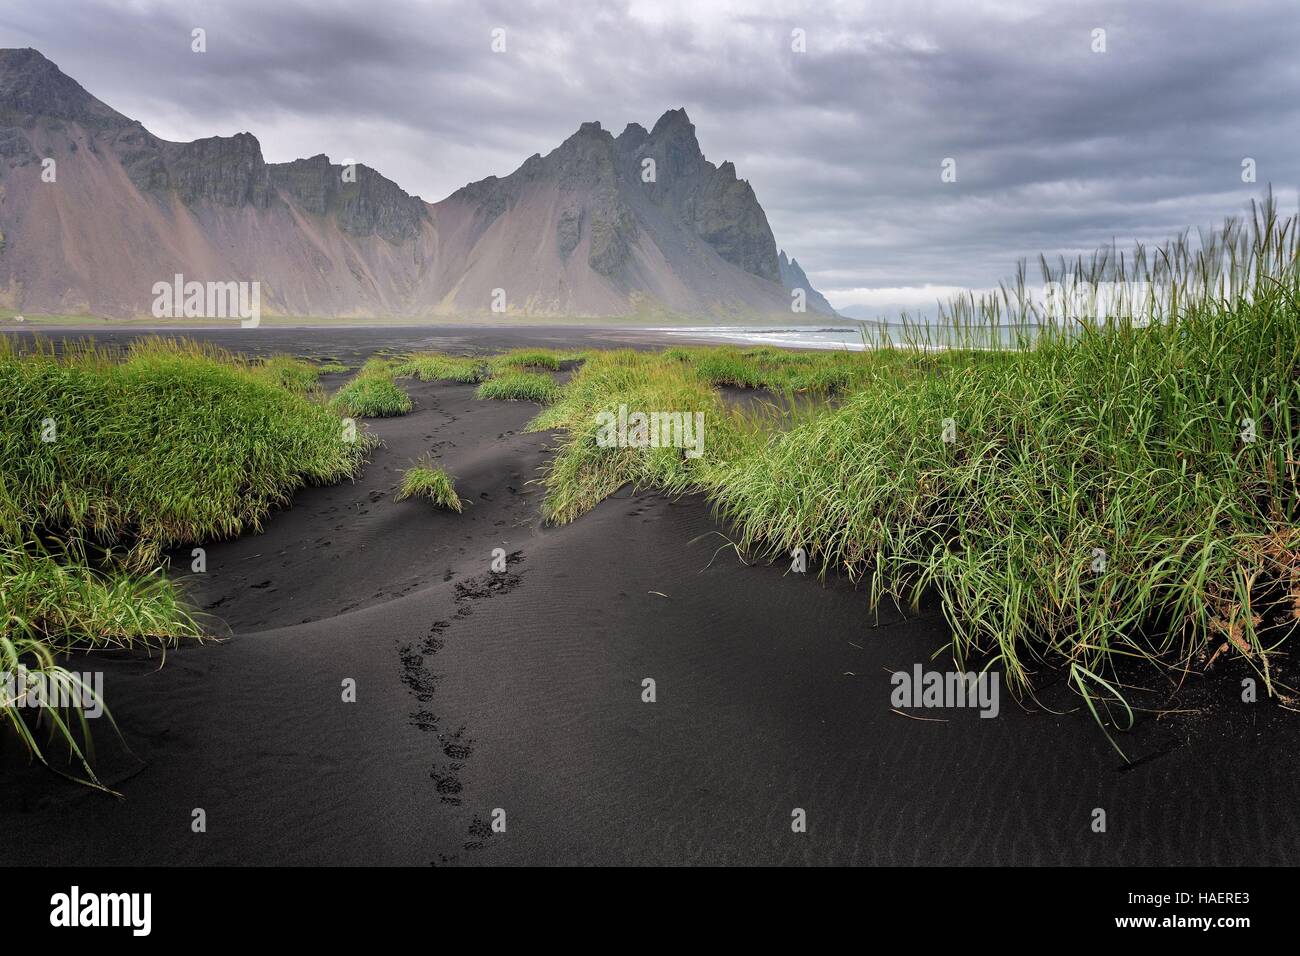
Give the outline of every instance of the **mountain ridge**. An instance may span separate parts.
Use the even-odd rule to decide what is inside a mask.
[[[754,190],[729,161],[716,165],[704,158],[685,108],[666,111],[649,131],[632,122],[617,136],[589,121],[547,154],[534,153],[509,175],[470,182],[436,204],[424,201],[367,165],[334,165],[325,154],[268,164],[250,131],[173,144],[103,103],[36,50],[0,50],[0,306],[33,312],[79,312],[119,316],[147,314],[153,284],[178,272],[201,280],[258,280],[267,312],[324,317],[478,315],[741,318],[791,316],[790,281],[807,289],[808,311],[834,312],[803,274],[785,266]],[[55,181],[41,178],[48,164]]]

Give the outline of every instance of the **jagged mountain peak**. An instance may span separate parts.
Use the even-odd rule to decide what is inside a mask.
[[[548,161],[564,163],[579,159],[613,157],[615,140],[612,134],[603,128],[599,121],[590,121],[581,123],[578,129],[553,150],[544,157]]]
[[[622,133],[618,136],[616,141],[622,146],[630,144],[636,144],[638,145],[649,137],[649,133],[641,124],[634,122],[629,122],[625,127]]]
[[[131,120],[102,103],[37,50],[30,48],[0,49],[0,118],[25,125],[37,119],[48,119],[79,123],[88,126],[125,126],[133,124]]]
[[[694,136],[695,128],[684,107],[666,110],[655,124],[651,132],[652,136],[659,137],[671,131],[676,131]]]
[[[778,258],[778,263],[782,284],[788,289],[802,289],[807,299],[807,307],[813,311],[834,315],[838,314],[822,294],[813,287],[806,274],[795,258],[787,256],[784,250],[780,250]]]
[[[36,49],[29,48],[8,48],[0,49],[0,84],[15,78],[38,83],[43,75],[53,72],[66,77],[57,66]],[[72,84],[79,85],[67,78]]]
[[[590,266],[614,282],[632,281],[630,270],[637,269],[635,252],[651,224],[652,242],[671,245],[675,255],[689,257],[700,240],[726,263],[781,288],[782,272],[770,227],[750,183],[738,177],[735,164],[727,160],[716,166],[704,157],[685,107],[666,110],[651,129],[629,122],[616,139],[597,121],[586,122],[541,161],[532,159],[503,179],[490,177],[457,190],[449,199],[471,204],[481,231],[552,182],[562,195],[554,226],[560,259],[566,263],[585,235],[590,237]],[[717,268],[709,267],[710,279],[718,276]]]
[[[662,172],[673,177],[683,177],[695,174],[707,164],[695,133],[695,128],[687,116],[684,108],[666,111],[655,124],[646,140],[640,147],[639,153],[654,156]]]

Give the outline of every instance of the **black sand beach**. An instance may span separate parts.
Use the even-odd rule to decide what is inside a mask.
[[[1144,717],[1120,741],[1134,762],[1124,763],[1086,713],[1054,714],[1004,695],[997,720],[966,710],[923,720],[890,709],[890,672],[942,660],[947,628],[937,607],[871,617],[864,597],[846,583],[787,573],[785,565],[744,565],[704,501],[622,491],[570,526],[542,526],[537,478],[552,436],[522,433],[535,405],[475,400],[472,386],[405,383],[413,413],[369,423],[384,441],[357,482],[304,490],[257,535],[207,545],[207,573],[190,579],[195,602],[230,632],[226,640],[180,646],[163,659],[102,655],[76,669],[106,669],[105,693],[131,754],[99,725],[97,764],[121,800],[69,783],[24,759],[12,738],[4,738],[0,824],[23,837],[0,846],[0,864],[983,864],[1220,865],[1300,863],[1300,727],[1271,708],[1238,705],[1232,678],[1203,679],[1202,712]],[[248,352],[320,355],[353,362],[375,349],[487,349],[655,344],[653,335],[582,328],[273,330],[186,333]],[[392,498],[400,472],[425,451],[434,452],[471,504],[459,515]],[[510,555],[506,574],[491,573],[494,548]],[[793,809],[807,810],[807,833],[791,832]],[[341,702],[341,682],[356,680],[357,703]],[[657,702],[641,702],[643,678],[656,681]],[[206,811],[207,832],[191,832],[194,809]],[[506,811],[506,832],[489,830],[495,808]],[[1106,810],[1106,833],[1091,829],[1095,807]],[[97,333],[97,342],[121,342],[129,333]],[[188,549],[172,562],[178,573],[188,567]]]

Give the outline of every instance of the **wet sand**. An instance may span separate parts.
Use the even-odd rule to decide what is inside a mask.
[[[573,325],[485,326],[451,325],[405,326],[263,327],[242,330],[233,323],[217,329],[172,328],[167,326],[118,327],[113,329],[48,327],[17,331],[8,328],[0,331],[16,341],[28,343],[37,335],[58,347],[65,341],[92,341],[106,346],[122,346],[135,339],[150,336],[180,337],[210,342],[230,350],[257,356],[280,353],[336,359],[355,365],[372,353],[386,351],[437,350],[461,353],[492,353],[525,346],[562,349],[666,347],[685,344],[719,344],[709,339],[627,326],[579,326]]]
[[[1300,733],[1296,719],[1270,704],[1241,704],[1237,679],[1222,673],[1191,689],[1201,713],[1143,718],[1121,741],[1134,763],[1125,764],[1086,714],[1054,714],[1004,695],[996,720],[969,711],[894,712],[889,673],[919,664],[944,670],[948,630],[937,607],[873,617],[850,584],[740,562],[704,501],[622,491],[568,527],[543,527],[537,478],[554,435],[522,433],[536,405],[475,401],[472,387],[405,382],[416,406],[409,416],[370,422],[384,441],[357,482],[304,490],[257,535],[207,545],[207,573],[189,578],[193,600],[229,633],[224,640],[170,650],[164,659],[109,653],[72,666],[105,670],[105,694],[132,754],[97,726],[98,766],[121,801],[74,785],[24,761],[9,734],[0,748],[0,828],[23,837],[0,845],[0,864],[1112,864],[1293,864],[1300,862]],[[310,331],[259,329],[258,349],[358,359],[373,348],[489,348],[615,344],[591,329]],[[401,471],[425,450],[438,456],[470,503],[461,516],[392,496]],[[505,574],[490,570],[493,548],[511,555]],[[1072,705],[1057,683],[1043,694],[1050,705]],[[237,331],[217,342],[247,349],[253,340]],[[806,810],[807,833],[791,832],[794,808]],[[346,678],[356,680],[357,703],[340,700]],[[191,832],[194,809],[206,811],[207,832]],[[1106,833],[1092,832],[1095,808],[1106,810]],[[642,702],[643,679],[654,679],[657,701]],[[505,810],[505,833],[489,828],[495,809]]]

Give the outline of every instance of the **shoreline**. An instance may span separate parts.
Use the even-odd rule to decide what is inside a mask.
[[[357,363],[373,352],[433,350],[454,353],[503,351],[514,348],[542,347],[569,350],[592,348],[662,349],[679,346],[732,344],[704,336],[679,335],[662,329],[565,325],[520,327],[516,326],[443,325],[439,326],[262,327],[246,330],[235,327],[178,329],[169,327],[94,329],[64,327],[0,329],[1,333],[29,343],[39,337],[59,345],[65,341],[92,340],[110,346],[122,346],[134,340],[156,336],[204,341],[232,351],[261,356],[280,353],[326,357],[348,357]]]

